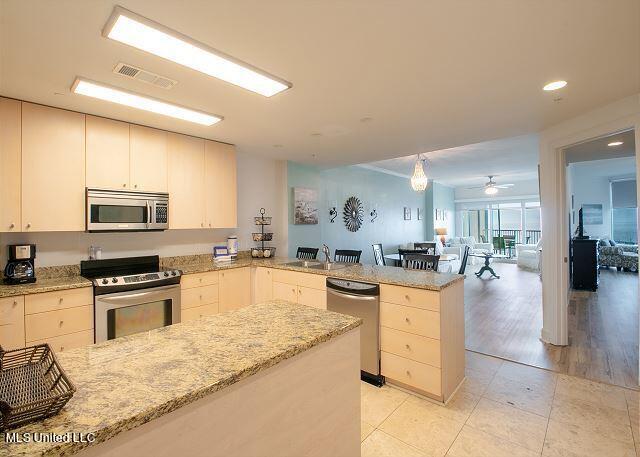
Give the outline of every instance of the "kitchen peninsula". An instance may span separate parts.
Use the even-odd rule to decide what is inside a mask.
[[[360,455],[359,320],[348,316],[275,300],[231,312],[203,318],[72,350],[58,354],[60,362],[78,390],[61,413],[48,419],[12,430],[18,433],[93,433],[94,443],[4,443],[0,437],[0,457],[36,455],[70,455],[81,451],[83,456],[173,456],[178,455],[237,456]]]

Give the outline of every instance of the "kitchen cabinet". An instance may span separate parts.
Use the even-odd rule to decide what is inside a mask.
[[[130,181],[132,190],[163,192],[167,192],[168,185],[167,178],[167,132],[147,127],[130,124],[130,142],[129,149],[130,153],[129,164]]]
[[[189,229],[205,227],[205,153],[204,140],[184,135],[168,133],[168,188],[171,200],[170,204],[169,225],[170,229]]]
[[[250,284],[251,280],[249,267],[238,268],[219,271],[220,284],[219,282],[219,308],[220,312],[236,309],[249,305],[251,301],[251,291]]]
[[[237,228],[237,164],[235,146],[217,142],[205,140],[205,184],[206,226],[213,228]],[[256,183],[245,183],[250,186]]]
[[[15,349],[25,347],[24,309],[24,297],[18,296],[0,299],[0,345],[5,349]]]
[[[21,230],[21,102],[16,100],[0,98],[0,232],[16,232]]]
[[[22,201],[21,206],[23,231],[83,231],[85,227],[85,115],[73,112],[22,102],[22,138],[21,177]]]
[[[297,286],[290,284],[278,282],[273,282],[273,298],[276,299],[288,301],[296,304],[298,300],[297,295]]]
[[[127,123],[104,118],[86,115],[86,187],[120,189],[128,189],[130,185],[129,180],[129,124]]]
[[[317,308],[322,309],[327,309],[326,298],[326,290],[322,290],[316,289],[300,286],[298,286],[297,302],[300,304]]]
[[[217,314],[219,311],[219,275],[217,271],[194,274],[190,274],[184,275],[181,279],[181,321],[186,322],[203,317],[203,316]]]
[[[273,299],[273,273],[271,269],[263,267],[257,267],[255,271],[254,294],[254,303],[261,303]]]
[[[273,269],[273,298],[279,299],[314,307],[321,309],[326,309],[326,276],[317,274],[305,273],[285,270]]]

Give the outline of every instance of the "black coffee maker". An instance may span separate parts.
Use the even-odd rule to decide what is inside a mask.
[[[23,244],[21,245],[9,245],[8,261],[4,271],[4,282],[8,284],[15,284],[32,283],[36,281],[35,272],[35,267],[36,245],[32,244]]]

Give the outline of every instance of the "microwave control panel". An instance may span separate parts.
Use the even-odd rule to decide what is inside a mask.
[[[155,210],[155,222],[158,223],[167,223],[168,217],[168,209],[167,204],[161,203],[156,203]]]

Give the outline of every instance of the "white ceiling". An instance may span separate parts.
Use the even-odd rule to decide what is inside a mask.
[[[100,33],[116,2],[101,0],[0,0],[0,94],[234,143],[243,151],[323,165],[354,164],[535,132],[593,108],[640,91],[640,3],[636,0],[439,1],[435,0],[406,0],[401,3],[381,0],[270,1],[120,0],[120,5],[294,83],[292,89],[268,99],[102,37]],[[78,75],[224,116],[226,120],[212,127],[202,127],[70,94],[69,87]],[[179,81],[176,87],[168,91],[112,74],[113,66],[122,61]],[[568,87],[556,93],[543,93],[542,84],[560,78],[570,81]]]
[[[565,149],[565,156],[567,164],[568,163],[618,158],[635,156],[635,135],[633,129],[628,131],[617,133],[575,145]],[[623,144],[615,147],[609,147],[608,143],[622,140]]]
[[[429,178],[451,187],[481,185],[488,181],[487,175],[493,175],[496,182],[500,184],[526,180],[537,179],[538,151],[538,135],[533,134],[485,142],[430,152],[423,155],[427,160],[427,174]],[[410,177],[413,171],[417,156],[413,155],[370,163],[365,166]]]

